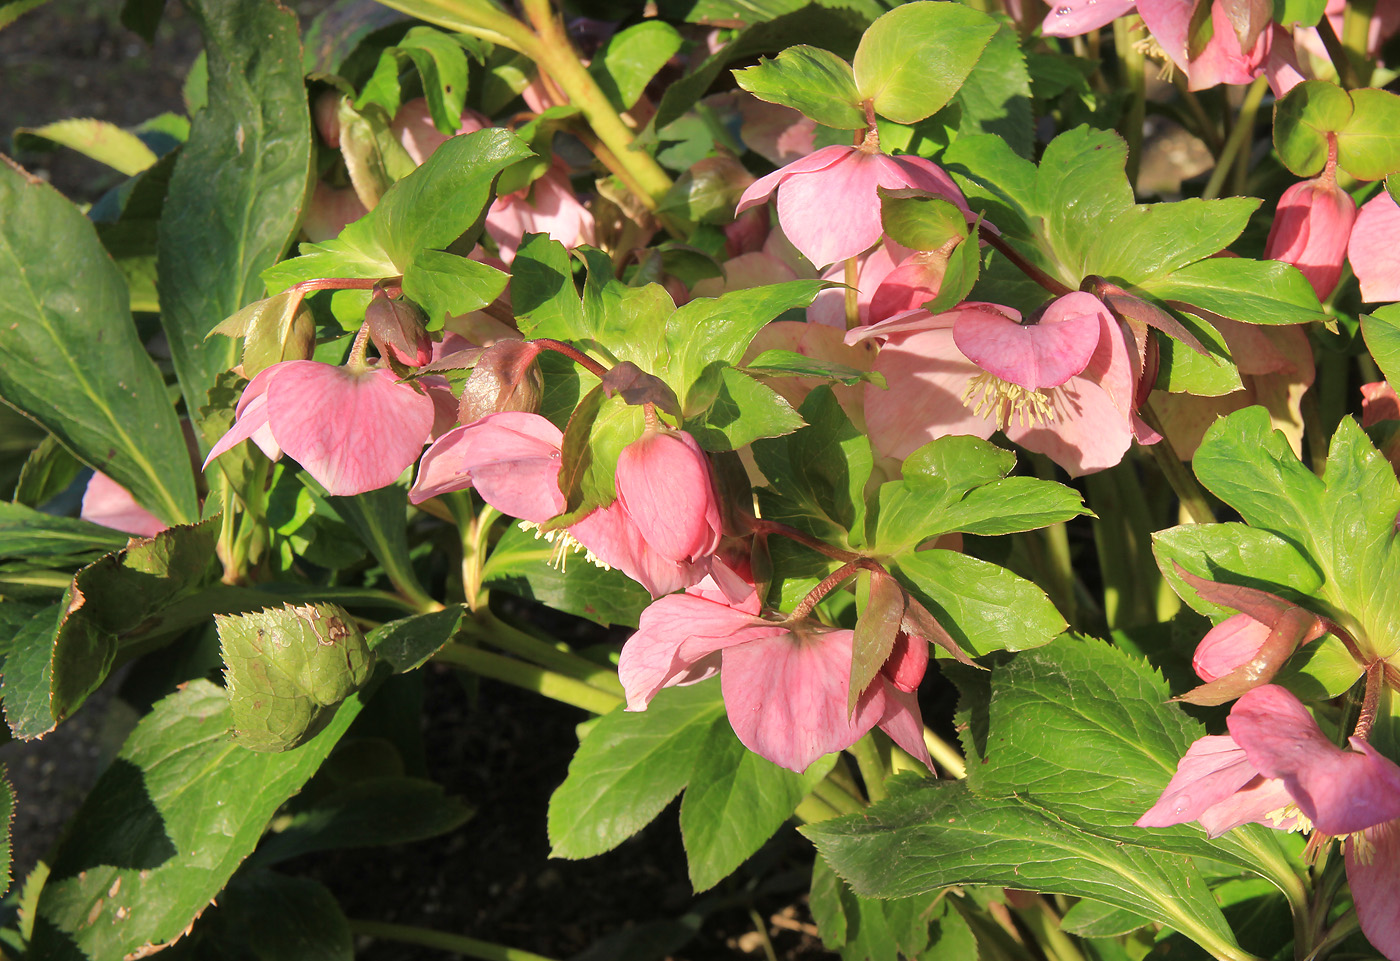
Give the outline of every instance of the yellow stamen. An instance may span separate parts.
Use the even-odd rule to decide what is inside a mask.
[[[601,560],[566,530],[543,531],[539,523],[520,521],[518,525],[521,530],[534,533],[536,539],[544,538],[552,547],[549,565],[562,573],[566,572],[567,561],[570,554],[583,551],[587,561],[605,570],[611,570],[610,566]]]
[[[983,372],[972,379],[961,396],[961,401],[979,416],[995,415],[997,428],[1003,430],[1012,423],[1018,421],[1022,427],[1038,426],[1053,421],[1055,417],[1050,391],[1032,390],[1003,380],[988,372]]]
[[[1296,819],[1293,825],[1287,829],[1289,833],[1299,832],[1306,835],[1311,833],[1313,829],[1312,821],[1293,803],[1291,802],[1275,810],[1267,813],[1265,817],[1275,829],[1279,829],[1284,822],[1290,819]]]
[[[1374,858],[1377,846],[1362,832],[1356,832],[1346,837],[1352,843],[1351,852],[1358,863],[1368,866]]]

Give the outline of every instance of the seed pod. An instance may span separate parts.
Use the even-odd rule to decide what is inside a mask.
[[[404,300],[391,300],[381,289],[376,291],[365,313],[370,337],[382,356],[411,367],[420,367],[431,361],[432,341],[425,328],[425,315],[414,303]]]
[[[292,749],[314,736],[331,720],[336,705],[362,687],[372,674],[374,658],[357,626],[342,608],[324,602],[229,616],[215,616],[225,666],[225,680],[233,718],[232,733],[241,746],[257,751],[276,752]]]
[[[542,376],[535,361],[541,349],[530,342],[518,340],[501,340],[481,352],[464,386],[459,403],[459,422],[464,425],[471,424],[488,415],[505,411],[538,412],[543,386]]]

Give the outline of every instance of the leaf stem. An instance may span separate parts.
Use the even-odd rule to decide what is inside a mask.
[[[1060,918],[1049,904],[1042,896],[1034,895],[1034,903],[1029,907],[1017,910],[1017,914],[1032,932],[1048,957],[1052,961],[1085,961],[1084,957],[1072,939],[1060,928]]]
[[[848,749],[856,761],[865,785],[866,793],[872,803],[882,800],[887,796],[887,791],[884,783],[888,773],[873,731],[864,735]]]
[[[1328,17],[1324,15],[1315,27],[1337,75],[1340,85],[1349,90],[1367,86],[1358,68],[1358,62],[1366,60],[1365,54],[1373,5],[1364,1],[1355,1],[1347,6],[1343,22],[1343,37],[1339,38]],[[1361,55],[1354,59],[1351,51],[1356,51]]]
[[[1194,475],[1185,467],[1164,431],[1162,423],[1148,402],[1144,402],[1139,409],[1139,414],[1148,425],[1161,436],[1161,440],[1149,447],[1159,466],[1193,523],[1202,524],[1215,523],[1215,518],[1207,497]]]
[[[548,958],[531,952],[462,936],[420,927],[384,922],[355,919],[348,919],[351,933],[384,940],[390,940],[433,948],[487,961],[553,961]]]
[[[453,642],[444,647],[434,656],[434,660],[468,669],[480,675],[538,693],[544,696],[595,714],[606,714],[622,705],[622,698],[600,690],[580,680],[521,661],[501,656],[464,644]]]
[[[1255,80],[1247,90],[1236,121],[1217,159],[1216,165],[1202,193],[1202,199],[1215,199],[1219,197],[1227,176],[1234,167],[1236,158],[1245,142],[1251,138],[1253,123],[1264,93],[1268,88],[1266,79],[1261,76]]]
[[[979,238],[995,249],[1030,278],[1058,297],[1073,292],[1069,287],[1044,272],[1021,256],[1013,247],[983,223],[979,228]]]
[[[962,779],[966,777],[966,762],[961,752],[954,746],[925,726],[923,730],[923,740],[933,760],[944,768],[955,779]]]
[[[533,636],[505,622],[486,607],[463,621],[462,628],[471,636],[503,651],[531,661],[539,666],[584,683],[613,697],[621,697],[624,691],[616,672]]]
[[[1136,193],[1141,160],[1146,104],[1145,60],[1141,48],[1130,40],[1129,18],[1119,17],[1113,22],[1115,47],[1120,69],[1120,83],[1132,95],[1123,119],[1122,132],[1128,146],[1126,173],[1130,184]]]

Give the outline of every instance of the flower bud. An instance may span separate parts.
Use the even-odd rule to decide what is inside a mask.
[[[517,340],[501,340],[482,350],[464,386],[459,405],[459,421],[465,426],[491,414],[506,411],[538,413],[542,393],[542,377],[535,360],[540,351],[539,347],[527,341]]]
[[[714,553],[721,539],[721,516],[713,478],[707,458],[691,435],[684,432],[650,429],[621,452],[616,471],[616,488],[619,499],[651,549],[672,561],[691,561]]]
[[[1295,265],[1310,282],[1321,300],[1329,296],[1339,282],[1349,240],[1357,214],[1355,203],[1337,184],[1330,167],[1319,177],[1290,186],[1281,196],[1265,248],[1265,257]]]
[[[432,342],[425,329],[423,312],[415,305],[406,300],[392,300],[380,289],[375,294],[366,310],[366,321],[369,326],[369,335],[382,356],[411,367],[421,367],[431,360]]]

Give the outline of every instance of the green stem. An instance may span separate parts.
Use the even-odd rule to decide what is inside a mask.
[[[1215,518],[1206,495],[1194,476],[1181,461],[1149,403],[1145,402],[1139,407],[1139,414],[1148,425],[1161,436],[1161,441],[1149,446],[1159,466],[1193,523],[1202,524],[1214,523]]]
[[[804,824],[811,824],[841,816],[843,814],[814,793],[806,796],[799,803],[793,815]]]
[[[1223,145],[1221,135],[1217,126],[1207,113],[1195,92],[1189,89],[1189,81],[1185,74],[1180,71],[1174,71],[1172,80],[1196,129],[1191,130],[1205,143],[1213,156],[1218,157]]]
[[[1264,94],[1268,88],[1266,79],[1261,76],[1252,83],[1247,91],[1238,116],[1222,149],[1202,195],[1202,199],[1215,199],[1219,197],[1226,178],[1234,168],[1236,159],[1242,147],[1251,137],[1253,122]]]
[[[1375,12],[1376,0],[1352,0],[1347,5],[1344,17],[1340,46],[1344,48],[1341,59],[1344,63],[1333,63],[1338,68],[1339,78],[1345,78],[1344,70],[1349,70],[1353,83],[1342,83],[1350,88],[1370,85],[1374,62],[1368,53],[1370,26]],[[1329,32],[1336,37],[1329,23],[1320,22],[1317,27],[1325,43]],[[1332,53],[1330,46],[1327,52]]]
[[[861,813],[865,809],[866,805],[864,801],[854,797],[845,789],[829,776],[813,787],[810,796],[814,797],[832,809],[839,815],[844,815]]]
[[[1036,896],[1036,905],[1016,911],[1018,915],[1031,931],[1051,961],[1085,961],[1084,957],[1073,940],[1060,928],[1060,919],[1043,897]]]
[[[1041,533],[1045,542],[1046,555],[1045,560],[1046,588],[1056,606],[1071,626],[1078,624],[1078,614],[1073,563],[1071,558],[1066,525],[1061,522],[1047,526]],[[1036,475],[1043,480],[1056,481],[1056,471],[1054,463],[1045,455],[1033,454],[1032,461]]]
[[[955,779],[962,779],[966,777],[966,763],[962,754],[957,748],[941,738],[927,727],[923,731],[923,739],[933,760]]]
[[[874,732],[869,732],[848,749],[856,761],[865,785],[866,793],[872,803],[880,801],[887,796],[885,781],[887,773],[880,748],[876,742]]]
[[[1098,517],[1092,523],[1103,585],[1103,604],[1106,624],[1111,630],[1156,621],[1157,586],[1162,582],[1150,549],[1151,533],[1163,525],[1154,522],[1144,497],[1143,489],[1132,463],[1123,463],[1112,469],[1085,478],[1089,504]]]
[[[1144,123],[1146,112],[1146,84],[1144,56],[1140,48],[1133,44],[1130,37],[1129,18],[1119,17],[1113,22],[1115,47],[1120,68],[1120,82],[1132,95],[1124,115],[1122,133],[1128,145],[1128,155],[1126,171],[1129,182],[1136,191],[1141,159]]]
[[[484,609],[463,622],[462,628],[472,636],[506,652],[528,660],[547,669],[582,682],[615,697],[623,696],[623,688],[616,672],[533,636],[505,622],[488,609]]]
[[[348,919],[351,933],[384,940],[390,940],[433,948],[487,961],[553,961],[549,958],[527,951],[508,947],[459,935],[418,927],[385,922]]]
[[[1240,146],[1236,153],[1234,172],[1233,191],[1235,195],[1242,196],[1249,194],[1249,174],[1253,151],[1254,131],[1263,96],[1268,87],[1266,78],[1260,76],[1249,90],[1242,106],[1236,129],[1240,138]]]
[[[482,588],[483,575],[487,552],[487,542],[492,524],[501,514],[488,505],[478,514],[470,494],[466,491],[457,491],[439,495],[450,511],[457,525],[462,556],[461,567],[463,595],[470,610],[475,612],[484,605],[485,597]]]
[[[433,657],[437,661],[468,669],[480,675],[525,689],[596,714],[606,714],[622,705],[623,699],[578,680],[531,664],[487,652],[471,646],[454,642],[447,645]]]

